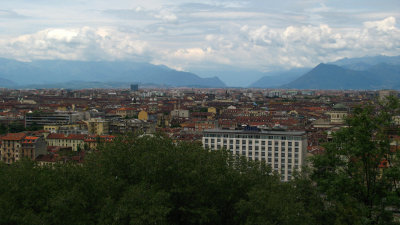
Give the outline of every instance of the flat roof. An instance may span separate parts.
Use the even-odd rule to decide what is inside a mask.
[[[273,130],[262,130],[258,131],[246,130],[231,130],[213,129],[207,129],[202,132],[207,133],[222,133],[241,134],[257,134],[276,135],[284,135],[301,136],[306,134],[306,132],[304,131],[291,131]]]

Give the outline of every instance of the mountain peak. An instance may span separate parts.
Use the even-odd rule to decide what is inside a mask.
[[[147,63],[120,61],[79,61],[57,60],[42,60],[30,62],[21,62],[10,60],[0,60],[0,71],[1,77],[13,81],[21,85],[44,84],[57,84],[67,83],[72,80],[78,80],[84,82],[100,82],[104,83],[123,82],[128,84],[132,82],[139,83],[151,83],[157,85],[162,85],[174,87],[225,87],[225,84],[217,78],[212,79],[206,78],[202,78],[195,74],[188,72],[178,71],[162,65],[160,66]]]

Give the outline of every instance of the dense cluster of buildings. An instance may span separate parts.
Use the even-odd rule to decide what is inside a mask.
[[[99,143],[112,142],[119,134],[134,133],[150,134],[162,131],[176,141],[197,141],[202,143],[205,148],[216,150],[224,148],[236,155],[244,156],[251,160],[267,162],[273,169],[281,174],[283,180],[289,180],[295,170],[301,169],[307,155],[320,153],[324,149],[319,145],[330,138],[331,133],[344,126],[344,119],[356,105],[377,100],[388,95],[398,95],[393,91],[314,91],[247,89],[200,89],[186,88],[164,89],[139,89],[135,84],[128,90],[92,89],[82,90],[47,89],[33,90],[18,90],[0,89],[0,160],[6,163],[12,163],[25,157],[45,163],[69,160],[81,161],[84,157],[84,152],[97,149]],[[76,153],[72,158],[62,157],[67,150]]]

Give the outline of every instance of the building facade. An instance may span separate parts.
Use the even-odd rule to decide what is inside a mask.
[[[302,166],[305,164],[305,159],[307,152],[307,142],[306,133],[303,131],[266,130],[253,129],[248,129],[244,130],[205,130],[203,133],[202,143],[204,148],[212,150],[218,150],[224,148],[228,150],[234,155],[244,156],[250,160],[261,161],[265,161],[275,171],[281,175],[281,180],[286,181],[291,180],[294,171],[300,171]]]
[[[5,136],[1,137],[2,143],[0,150],[0,160],[7,164],[11,164],[25,157],[29,158],[34,161],[39,155],[43,155],[47,153],[46,148],[46,144],[43,137],[28,136],[24,133],[9,133]]]
[[[5,136],[1,137],[2,140],[2,144],[0,149],[1,157],[1,161],[5,162],[6,164],[10,164],[15,162],[19,160],[22,156],[22,143],[27,134],[22,133],[9,133]]]
[[[71,147],[72,151],[84,150],[84,140],[86,136],[87,135],[79,134],[71,134],[67,136],[63,134],[59,134],[51,133],[46,138],[46,142],[48,146]]]
[[[26,157],[32,160],[36,160],[36,158],[40,155],[46,155],[47,153],[47,146],[45,141],[43,137],[27,136],[26,136],[22,142],[21,156],[24,157]]]
[[[103,135],[108,134],[109,132],[109,122],[101,118],[91,118],[87,123],[88,130],[88,134]]]

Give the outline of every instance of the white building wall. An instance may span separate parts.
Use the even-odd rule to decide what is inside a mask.
[[[296,170],[300,171],[305,162],[305,157],[307,153],[307,142],[306,137],[285,135],[269,135],[274,138],[261,138],[263,137],[268,137],[268,135],[261,135],[260,138],[240,138],[228,137],[233,135],[220,133],[220,137],[212,137],[204,136],[202,140],[204,148],[208,148],[212,150],[218,150],[224,148],[232,152],[233,155],[237,155],[244,156],[250,160],[261,161],[265,161],[275,171],[281,174],[281,178],[285,181],[290,180]],[[285,139],[290,139],[288,140],[282,140],[282,136]]]

